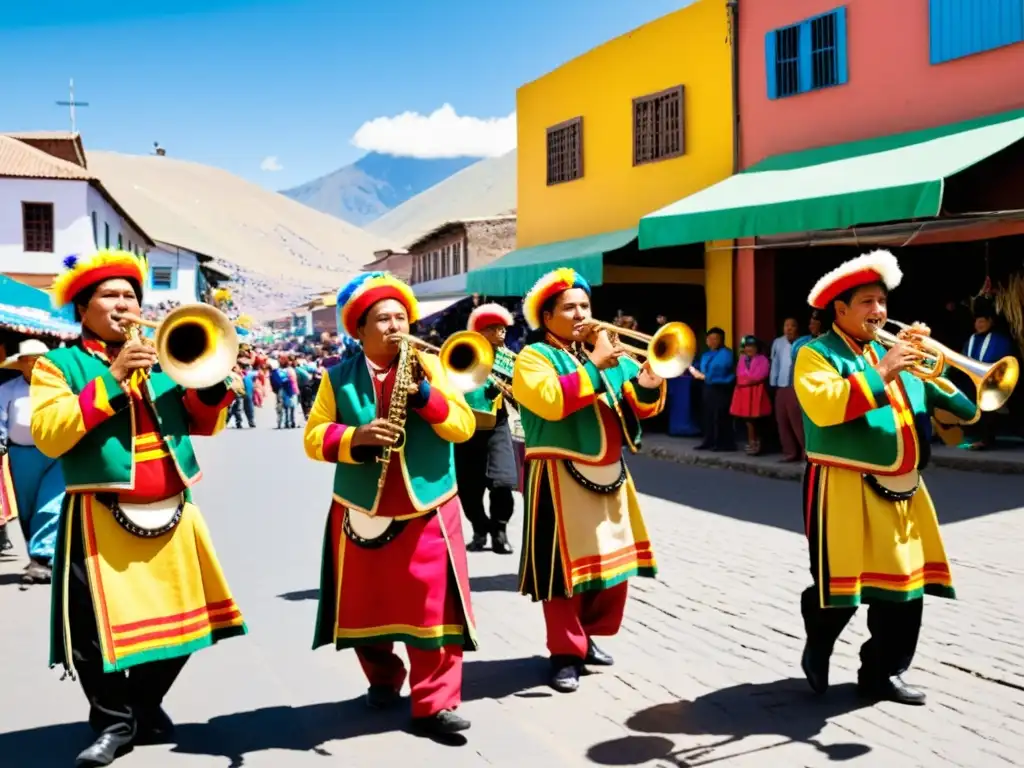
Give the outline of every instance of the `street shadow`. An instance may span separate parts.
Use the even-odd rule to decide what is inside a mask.
[[[684,768],[693,768],[763,752],[794,743],[810,745],[831,761],[840,762],[860,757],[871,751],[871,747],[861,743],[822,744],[818,737],[829,720],[866,706],[857,698],[854,684],[834,686],[824,697],[813,696],[804,679],[787,679],[764,684],[742,684],[710,693],[693,701],[681,701],[657,705],[636,713],[627,720],[626,727],[637,734],[599,743],[588,749],[587,756],[595,764],[613,766],[635,766],[658,760]],[[723,737],[713,745],[677,749],[673,736],[714,736]],[[742,740],[757,736],[778,736],[780,741],[770,745],[742,751]],[[714,751],[732,745],[727,755],[715,756]],[[766,764],[781,764],[778,758],[766,755]]]
[[[0,574],[0,586],[19,584],[21,583],[22,573],[18,572],[13,573],[6,573]]]
[[[796,533],[803,533],[801,502],[801,483],[764,477],[744,472],[679,464],[639,455],[628,458],[629,468],[639,492],[658,498],[741,521],[761,524]],[[947,524],[969,520],[1019,507],[1024,494],[1024,475],[984,474],[932,467],[923,474],[936,508],[940,524]]]
[[[482,576],[470,576],[470,585],[472,593],[490,592],[516,592],[518,588],[518,574],[514,573],[509,573],[505,574],[501,574]]]
[[[548,668],[546,659],[540,656],[505,659],[473,661],[467,655],[463,670],[463,700],[468,701],[486,699],[501,699],[511,696],[526,698],[537,698],[539,692],[531,692],[530,689],[547,683],[546,673]]]
[[[0,733],[0,764],[7,765],[6,761],[20,755],[25,756],[26,762],[34,768],[66,768],[74,763],[75,758],[80,751],[90,744],[95,737],[91,729],[85,722],[80,723],[65,723],[18,731]]]
[[[280,599],[291,602],[299,602],[319,599],[319,589],[307,589],[283,593],[277,596]]]

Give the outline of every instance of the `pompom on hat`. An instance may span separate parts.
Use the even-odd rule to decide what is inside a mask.
[[[344,285],[337,293],[338,326],[350,336],[356,337],[359,318],[377,302],[387,299],[395,299],[405,306],[409,316],[409,322],[414,323],[420,319],[418,302],[410,286],[388,272],[369,272],[357,276]]]
[[[84,257],[69,255],[63,259],[64,270],[55,278],[51,287],[52,304],[58,309],[72,302],[76,296],[86,288],[106,280],[119,278],[137,281],[140,290],[146,285],[147,269],[144,258],[122,250],[102,250],[92,255]]]
[[[514,325],[514,319],[511,313],[504,307],[496,303],[486,303],[475,308],[469,315],[467,326],[467,330],[478,332],[488,327],[495,326],[509,327]]]
[[[542,276],[526,294],[523,301],[523,314],[526,321],[531,330],[538,330],[542,325],[541,308],[548,299],[572,288],[582,288],[590,297],[592,290],[590,285],[584,277],[571,268],[563,267],[552,271]]]
[[[889,250],[877,250],[851,259],[825,275],[815,284],[808,297],[808,304],[815,309],[824,310],[839,296],[845,292],[869,284],[880,283],[890,290],[896,288],[902,280],[902,272],[894,255]]]

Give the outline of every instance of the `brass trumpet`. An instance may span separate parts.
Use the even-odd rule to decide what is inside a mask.
[[[439,348],[410,334],[396,333],[388,338],[395,342],[406,341],[410,344],[421,349],[438,355],[443,369],[452,385],[461,392],[466,393],[481,387],[488,379],[494,363],[494,353],[490,342],[479,333],[470,331],[460,331],[449,337]]]
[[[589,320],[587,324],[620,337],[627,337],[647,345],[645,350],[631,344],[620,344],[628,355],[646,357],[653,374],[664,379],[676,378],[684,373],[691,365],[696,354],[696,336],[687,324],[680,322],[670,322],[658,329],[652,336],[633,330],[619,327],[603,321]]]
[[[990,364],[983,363],[952,350],[929,336],[915,334],[912,326],[891,319],[886,321],[900,328],[902,333],[894,334],[880,328],[875,331],[875,340],[888,349],[901,342],[912,344],[922,360],[910,368],[910,372],[924,380],[933,380],[939,378],[947,365],[962,371],[973,383],[977,392],[977,403],[980,410],[987,412],[996,411],[1003,407],[1015,389],[1019,378],[1019,362],[1010,355]]]
[[[160,367],[175,383],[187,389],[202,389],[221,383],[229,376],[237,361],[239,344],[235,326],[223,312],[207,304],[192,304],[181,306],[173,310],[160,321],[149,321],[130,314],[115,313],[112,318],[124,327],[126,338],[141,338],[140,327],[154,328],[156,332],[152,343],[156,347]]]

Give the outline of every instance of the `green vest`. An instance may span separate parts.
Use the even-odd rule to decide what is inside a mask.
[[[827,427],[816,426],[804,412],[803,418],[807,454],[811,459],[841,465],[849,464],[864,471],[884,473],[892,470],[897,462],[900,444],[892,406],[887,403],[853,420]],[[973,419],[976,413],[976,405],[959,391],[952,395],[908,372],[902,372],[899,377],[912,413],[920,445],[928,439],[931,414],[935,408],[942,408],[963,419]],[[804,354],[804,349],[812,349],[820,354],[845,378],[867,369],[871,362],[862,354],[857,354],[835,331],[830,331],[805,344],[797,354]],[[872,341],[870,345],[880,360],[885,354],[887,349]],[[925,445],[918,455],[919,460],[929,452]]]
[[[571,459],[593,460],[600,457],[604,449],[604,435],[598,399],[594,403],[556,421],[546,421],[522,406],[520,412],[527,452],[534,454],[549,454]],[[589,361],[583,366],[571,353],[543,342],[538,342],[529,346],[534,350],[541,353],[553,366],[558,376],[566,375],[579,371],[581,376],[588,376],[605,403],[614,409],[614,402],[622,401],[623,385],[638,374],[639,368],[635,361],[625,356],[619,358],[617,367],[600,371]],[[638,419],[631,419],[628,423],[634,426],[627,438],[639,448],[642,434]],[[603,391],[602,375],[612,392]],[[629,405],[622,402],[619,408],[630,409]]]
[[[94,379],[104,376],[106,389],[116,411],[113,415],[86,433],[77,444],[60,458],[63,474],[68,490],[132,489],[134,473],[134,427],[131,409],[127,405],[127,397],[110,374],[108,363],[77,346],[51,350],[45,357],[61,371],[72,392],[77,396]],[[144,392],[153,409],[160,432],[183,481],[188,486],[197,479],[200,471],[190,438],[189,417],[183,401],[185,390],[160,371],[154,370],[148,379]]]
[[[489,398],[486,393],[490,386],[486,384],[465,394],[465,399],[470,408],[475,411],[483,413],[493,413],[498,400],[501,397],[500,392],[495,398]]]
[[[432,426],[409,408],[405,427],[406,441],[403,451],[392,453],[392,461],[402,461],[407,479],[406,486],[416,510],[429,511],[439,506],[456,492],[453,452],[453,445],[439,437]],[[347,358],[327,371],[334,393],[337,410],[336,422],[356,428],[369,423],[378,417],[375,392],[364,354],[360,353]],[[383,465],[374,458],[358,464],[337,463],[333,490],[335,499],[345,506],[368,511],[375,507],[379,494],[378,484]]]

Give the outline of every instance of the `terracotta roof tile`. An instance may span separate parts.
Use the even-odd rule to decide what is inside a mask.
[[[0,135],[0,177],[10,177],[52,179],[64,179],[90,181],[95,178],[87,170],[77,165],[57,158],[33,147],[9,135]]]

